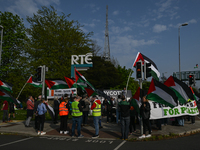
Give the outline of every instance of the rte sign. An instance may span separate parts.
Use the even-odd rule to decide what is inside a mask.
[[[84,55],[71,55],[71,65],[80,64],[81,64],[81,65],[85,63],[86,64],[93,64],[92,61],[91,57],[93,56],[92,53],[88,53]]]

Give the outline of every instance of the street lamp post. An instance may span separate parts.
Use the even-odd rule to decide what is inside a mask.
[[[3,34],[3,26],[0,25],[1,30],[2,28],[1,33],[1,40],[0,53],[0,66],[1,64],[1,59],[2,47]]]
[[[178,29],[178,33],[179,47],[179,78],[181,81],[181,69],[180,56],[180,27],[183,26],[187,26],[189,24],[187,23],[183,23],[185,24],[181,24]]]

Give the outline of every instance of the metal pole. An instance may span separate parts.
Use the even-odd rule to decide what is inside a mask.
[[[142,116],[140,116],[140,129],[141,133],[140,131],[141,135],[143,135],[143,125]],[[139,79],[140,90],[141,88],[142,90],[142,79]]]
[[[42,98],[45,98],[45,75],[46,69],[44,64],[42,67]]]
[[[180,59],[180,30],[181,24],[178,29],[178,34],[179,48],[179,78],[181,81],[181,65],[180,62],[181,64]]]
[[[0,25],[1,29],[2,27],[1,34],[1,41],[0,54],[0,66],[1,64],[1,59],[2,47],[3,34],[3,26]]]

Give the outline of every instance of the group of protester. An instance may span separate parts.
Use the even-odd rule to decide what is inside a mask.
[[[2,109],[3,111],[3,120],[1,121],[5,122],[8,121],[8,123],[11,119],[11,115],[12,113],[12,117],[15,118],[15,107],[13,102],[4,101],[3,104],[1,111]],[[9,107],[9,112],[8,110]]]

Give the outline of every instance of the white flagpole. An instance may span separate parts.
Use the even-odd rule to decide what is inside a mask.
[[[24,85],[18,95],[17,98],[18,99],[21,93],[27,84],[27,82],[30,78],[29,76],[29,78]]]
[[[126,98],[127,96],[127,90],[130,77],[132,72],[133,66],[132,67],[130,72],[129,75],[126,86]]]

